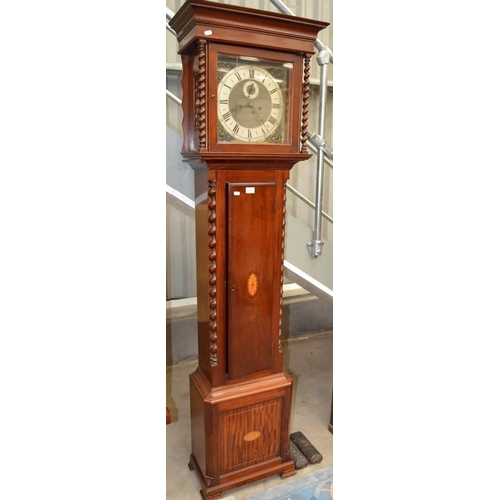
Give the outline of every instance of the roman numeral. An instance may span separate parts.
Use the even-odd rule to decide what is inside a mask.
[[[252,134],[250,129],[248,129],[248,139],[251,139],[252,138]]]
[[[239,81],[240,79],[241,81],[241,77],[239,73],[237,72],[235,72],[235,75]]]
[[[249,77],[250,79],[254,79],[255,78],[255,74],[254,69],[249,69]]]
[[[231,113],[229,112],[227,112],[221,117],[225,120],[223,121],[228,121],[231,117]]]
[[[277,90],[275,87],[274,89],[273,89],[268,93],[272,94],[278,91]]]
[[[272,106],[273,109],[281,109],[281,104],[279,104],[273,103]]]
[[[220,104],[228,104],[228,100],[227,99],[225,100],[220,100]],[[274,105],[273,106],[274,108]]]
[[[232,87],[231,87],[226,84],[223,85],[229,89],[232,89]]]
[[[272,116],[271,115],[268,119],[269,122],[273,125],[275,125],[277,122],[277,120]]]
[[[233,129],[233,131],[235,134],[238,133],[240,126],[237,124],[236,124]]]

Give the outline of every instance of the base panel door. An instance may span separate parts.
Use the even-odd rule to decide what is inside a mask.
[[[279,457],[280,453],[280,438],[282,407],[282,397],[273,400],[257,403],[221,413],[220,417],[222,462],[221,474],[225,474]]]

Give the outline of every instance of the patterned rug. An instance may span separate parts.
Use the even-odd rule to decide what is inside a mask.
[[[265,491],[261,492],[245,497],[245,500],[329,500],[333,498],[333,470],[330,466],[306,475],[297,479],[285,481],[281,484]]]

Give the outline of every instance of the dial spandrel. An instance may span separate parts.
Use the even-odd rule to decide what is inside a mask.
[[[281,144],[287,141],[287,133],[286,123],[287,113],[288,83],[291,67],[291,63],[274,63],[254,58],[242,58],[227,56],[219,56],[218,65],[218,100],[217,104],[218,116],[218,143],[262,143]]]

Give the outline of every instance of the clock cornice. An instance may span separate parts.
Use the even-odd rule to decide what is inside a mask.
[[[179,53],[183,53],[195,40],[203,39],[216,42],[226,42],[249,47],[277,48],[283,51],[308,54],[313,54],[315,50],[314,45],[318,31],[327,27],[328,23],[285,14],[219,3],[206,0],[187,0],[169,23],[176,32],[179,45]]]

